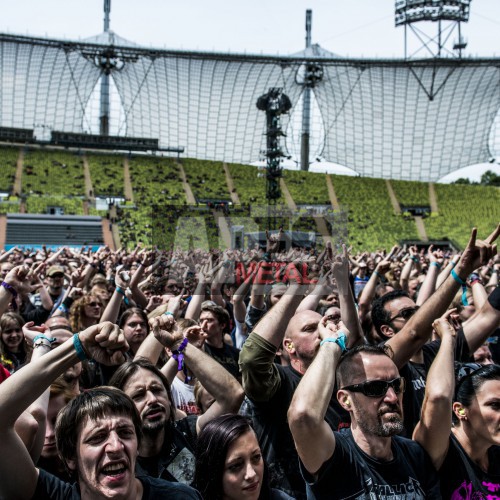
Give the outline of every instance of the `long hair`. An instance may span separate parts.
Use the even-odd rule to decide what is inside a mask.
[[[22,366],[14,353],[10,354],[3,340],[1,333],[10,328],[15,327],[22,328],[25,322],[19,314],[12,312],[7,312],[0,316],[0,362],[11,373]],[[28,362],[28,357],[24,357],[31,353],[31,349],[27,350],[24,339],[22,339],[19,348],[21,352],[21,360],[24,359],[24,363]]]
[[[150,331],[147,314],[140,308],[136,307],[132,307],[125,310],[121,315],[118,321],[118,325],[122,330],[125,325],[132,315],[137,314],[143,320],[146,325],[146,328],[148,335]]]
[[[253,430],[248,419],[240,415],[228,414],[217,417],[207,423],[198,436],[196,452],[196,465],[193,486],[199,490],[204,500],[220,500],[223,495],[223,477],[226,458],[229,448],[236,439],[248,432]],[[264,473],[261,492],[259,499],[269,498],[269,488],[267,480],[267,471],[264,463]]]
[[[173,424],[175,420],[175,405],[168,380],[162,372],[146,358],[138,358],[120,365],[109,381],[109,385],[117,388],[123,390],[129,379],[137,372],[141,369],[145,369],[150,371],[160,379],[164,386],[171,404],[171,408],[169,420]]]
[[[102,301],[99,297],[95,295],[89,294],[79,298],[73,303],[70,309],[70,318],[71,327],[73,332],[78,332],[85,328],[81,318],[85,315],[84,310],[85,306],[93,301],[98,301],[101,305],[101,315],[103,312],[103,305]]]

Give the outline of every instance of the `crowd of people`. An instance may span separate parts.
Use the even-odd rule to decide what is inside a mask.
[[[0,499],[157,498],[250,499],[487,499],[500,498],[500,262],[495,243],[500,233],[500,224],[481,240],[473,228],[468,245],[461,253],[429,247],[400,247],[354,255],[344,244],[335,249],[329,242],[322,251],[284,247],[281,230],[267,237],[267,247],[243,250],[169,251],[139,247],[133,250],[89,249],[30,250],[14,248],[0,253]]]

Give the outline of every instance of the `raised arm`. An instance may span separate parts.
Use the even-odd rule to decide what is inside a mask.
[[[240,351],[239,363],[242,376],[242,381],[245,392],[249,398],[255,401],[267,401],[274,395],[280,384],[279,374],[274,363],[276,354],[282,343],[287,326],[302,298],[301,285],[293,283],[275,306],[270,309],[257,324]]]
[[[500,233],[500,224],[484,241],[476,240],[477,232],[476,228],[473,229],[469,242],[455,268],[453,274],[449,276],[440,288],[427,300],[398,333],[388,340],[386,344],[391,347],[394,354],[393,360],[399,369],[405,365],[410,359],[425,343],[431,335],[433,321],[444,314],[461,285],[458,280],[464,283],[468,275],[482,263],[488,261],[496,252],[496,245],[492,245]]]
[[[183,333],[175,330],[175,326],[168,317],[160,316],[153,320],[153,332],[156,339],[164,346],[174,351],[181,349],[184,361],[194,375],[207,391],[214,397],[215,401],[207,411],[198,418],[196,426],[198,433],[204,425],[214,418],[226,413],[237,413],[243,400],[244,395],[242,387],[232,375],[220,364],[200,349],[204,340],[204,333],[198,325],[187,328]]]
[[[448,320],[449,314],[454,310],[450,310],[444,317],[437,319],[433,324],[434,329],[441,339],[440,348],[430,368],[427,376],[425,394],[421,414],[421,418],[416,427],[413,434],[413,439],[421,444],[430,456],[435,468],[439,470],[447,453],[451,429],[452,400],[455,385],[454,362],[454,355],[456,340],[456,331]]]
[[[302,378],[294,394],[288,413],[288,421],[299,457],[307,471],[312,474],[316,474],[323,464],[327,460],[333,455],[335,448],[335,438],[333,430],[325,420],[326,411],[334,390],[336,367],[347,340],[340,330],[343,326],[342,322],[337,325],[332,323],[326,324],[326,317],[323,317],[318,327],[319,334],[322,342],[314,360]],[[340,344],[336,343],[334,339],[339,339]]]
[[[115,281],[115,289],[101,317],[101,321],[109,321],[115,323],[117,322],[122,302],[125,297],[125,294],[128,284],[121,276],[120,268],[117,268],[114,281]]]
[[[375,296],[375,290],[380,280],[385,280],[385,274],[390,270],[391,262],[391,258],[394,252],[399,248],[395,246],[387,257],[377,263],[376,267],[365,287],[363,289],[358,299],[358,314],[360,321],[364,321],[371,310],[371,306]]]
[[[497,287],[490,295],[484,304],[482,308],[478,311],[462,325],[465,337],[471,354],[479,348],[487,339],[500,325],[500,288]]]
[[[409,247],[409,252],[407,261],[401,273],[400,281],[400,285],[403,290],[408,291],[408,284],[411,273],[414,265],[420,267],[420,262],[418,256],[417,248],[413,246]]]
[[[36,487],[38,472],[21,440],[14,430],[14,424],[21,413],[46,390],[53,381],[66,370],[79,361],[74,339],[71,338],[60,346],[25,366],[0,385],[0,441],[2,445],[2,453],[0,457],[0,498],[31,499]],[[106,364],[120,363],[124,360],[123,353],[128,347],[123,335],[116,325],[104,323],[89,328],[77,334],[80,344],[80,355],[91,357]]]
[[[434,292],[436,288],[436,282],[444,260],[442,250],[433,250],[433,246],[431,244],[429,247],[427,256],[429,261],[429,265],[426,276],[419,291],[417,300],[416,302],[420,307]]]
[[[48,387],[23,413],[17,420],[15,425],[15,429],[17,433],[21,438],[34,463],[39,459],[44,443],[47,413],[50,394]],[[51,348],[50,333],[45,325],[35,327],[33,322],[28,322],[23,327],[23,334],[26,341],[33,349],[32,357],[30,362],[33,362],[40,357],[49,352]],[[42,336],[46,333],[47,339],[40,337],[40,340],[37,339],[36,346],[33,346],[33,341],[40,333]]]
[[[359,320],[351,287],[349,281],[349,259],[346,245],[344,243],[342,246],[343,251],[342,255],[336,255],[332,265],[332,272],[336,282],[338,290],[341,314],[342,321],[350,332],[348,347],[352,347],[357,344],[363,341],[364,337]]]

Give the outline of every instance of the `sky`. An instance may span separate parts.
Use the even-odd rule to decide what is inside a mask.
[[[111,0],[111,29],[120,36],[143,46],[161,48],[245,53],[290,54],[303,50],[305,43],[305,11],[309,8],[313,10],[312,29],[312,40],[334,54],[353,57],[384,57],[391,58],[404,56],[404,28],[394,26],[394,0],[182,0]],[[84,39],[103,32],[103,0],[0,0],[0,32],[24,35],[71,39]],[[500,0],[471,0],[470,21],[462,26],[462,35],[468,43],[466,55],[484,57],[500,56]],[[421,45],[415,36],[409,36],[409,52],[413,53]],[[500,172],[499,164],[487,164],[486,168]],[[426,23],[427,32],[435,31],[435,23]],[[471,172],[478,177],[482,169],[478,167]],[[451,42],[457,38],[456,31],[450,37]],[[425,55],[423,50],[416,55]]]

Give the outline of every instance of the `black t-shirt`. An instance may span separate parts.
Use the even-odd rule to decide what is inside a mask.
[[[264,458],[268,466],[270,483],[272,487],[282,490],[298,499],[305,498],[305,485],[300,472],[297,453],[287,420],[287,412],[296,388],[303,376],[291,367],[276,365],[279,373],[281,382],[278,389],[269,401],[265,402],[251,403],[250,408],[251,416]],[[336,391],[334,390],[325,418],[332,428],[336,430],[350,425],[349,413],[342,409],[336,398]]]
[[[204,348],[205,352],[209,355],[226,369],[230,373],[238,380],[241,380],[241,375],[239,370],[239,366],[238,362],[239,358],[239,349],[224,343],[222,348],[218,348],[208,345],[205,341]]]
[[[431,365],[435,358],[439,349],[441,341],[437,340],[425,344],[422,348],[424,363],[418,363],[409,362],[399,370],[401,376],[406,379],[406,388],[403,397],[404,423],[405,430],[400,435],[411,439],[414,428],[420,419],[420,415],[425,393],[425,386],[427,374]],[[458,329],[455,351],[455,359],[458,361],[468,361],[470,357],[469,348],[462,329]]]
[[[443,499],[472,499],[476,500],[487,499],[500,499],[500,446],[491,446],[488,451],[489,459],[489,469],[486,473],[478,465],[474,463],[463,449],[455,437],[451,433],[448,452],[442,465],[439,471]]]
[[[358,500],[379,499],[401,500],[440,499],[439,483],[437,474],[429,457],[421,446],[416,442],[397,436],[392,437],[392,445],[393,459],[389,461],[383,461],[375,459],[365,453],[356,445],[350,429],[335,433],[336,443],[334,454],[323,465],[315,478],[310,475],[301,464],[301,468],[308,485],[308,499],[324,499],[333,500],[354,499]]]
[[[174,482],[177,481],[186,484],[191,484],[194,478],[195,462],[194,452],[196,445],[196,426],[197,416],[189,416],[185,418],[177,421],[172,425],[169,424],[166,429],[164,441],[162,449],[159,455],[152,457],[137,457],[135,472],[137,476],[142,475],[159,478]]]
[[[186,485],[177,483],[172,483],[165,480],[152,478],[143,476],[137,476],[143,486],[143,491],[142,500],[188,499],[201,500],[201,495],[194,489]],[[40,468],[36,489],[32,500],[80,500],[81,496],[79,488],[77,483],[71,484],[65,482],[43,470]]]

